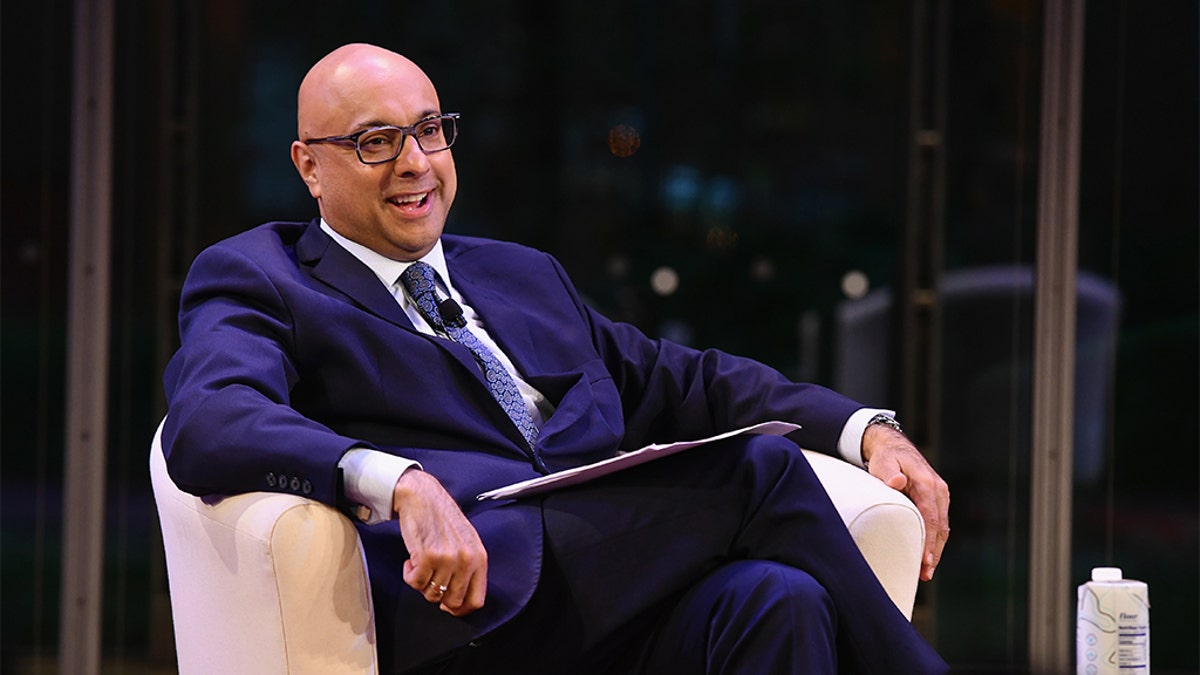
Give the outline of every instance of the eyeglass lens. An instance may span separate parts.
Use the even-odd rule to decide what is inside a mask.
[[[358,139],[358,150],[363,161],[367,163],[373,163],[389,161],[398,155],[407,134],[401,129],[394,127],[384,127],[362,134]],[[430,153],[446,149],[453,143],[456,134],[455,119],[448,117],[431,119],[417,124],[411,133],[423,152]]]

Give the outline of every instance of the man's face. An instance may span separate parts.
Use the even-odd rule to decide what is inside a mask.
[[[318,200],[321,215],[332,228],[348,238],[396,260],[414,260],[428,253],[441,235],[457,189],[456,172],[451,150],[426,155],[411,136],[405,138],[399,157],[389,162],[369,166],[359,161],[352,143],[304,144],[303,139],[352,134],[374,126],[409,126],[441,112],[436,91],[424,73],[412,63],[389,51],[367,48],[335,53],[317,65],[302,84],[300,96],[299,131],[301,140],[293,144],[292,157],[312,196]]]

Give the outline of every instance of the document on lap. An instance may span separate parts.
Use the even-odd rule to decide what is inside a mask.
[[[749,426],[703,439],[662,444],[652,444],[637,450],[623,453],[606,460],[515,483],[479,494],[477,500],[504,499],[528,496],[584,483],[612,473],[699,446],[745,434],[770,435],[784,435],[799,429],[800,425],[779,421],[770,421]]]

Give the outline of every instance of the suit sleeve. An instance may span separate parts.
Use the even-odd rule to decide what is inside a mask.
[[[294,327],[291,313],[279,288],[254,255],[220,243],[200,254],[191,268],[181,296],[180,321],[181,346],[166,368],[164,383],[169,409],[163,436],[168,471],[180,488],[198,495],[266,490],[296,493],[331,504],[339,503],[341,482],[337,465],[342,455],[353,446],[364,444],[337,434],[292,409],[289,396],[298,379],[293,350]]]

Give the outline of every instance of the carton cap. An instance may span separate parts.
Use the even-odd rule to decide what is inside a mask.
[[[1110,581],[1118,581],[1122,580],[1122,569],[1114,567],[1098,567],[1092,569],[1092,580],[1101,582]]]

